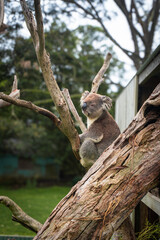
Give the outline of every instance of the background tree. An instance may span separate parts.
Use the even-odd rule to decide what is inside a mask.
[[[98,23],[106,38],[110,39],[113,44],[119,48],[132,60],[135,67],[138,70],[140,66],[148,57],[151,53],[153,49],[155,38],[156,33],[158,33],[160,17],[159,15],[160,11],[160,0],[153,0],[150,3],[143,0],[133,0],[129,1],[121,0],[114,0],[110,1],[102,0],[82,0],[78,1],[74,0],[61,0],[65,4],[60,4],[55,1],[50,8],[50,14],[61,12],[62,14],[66,13],[68,17],[72,18],[72,14],[75,12],[84,17],[93,20],[93,25],[96,21]],[[113,18],[116,18],[117,14],[116,8],[111,11],[108,10],[108,6],[111,2],[115,4],[121,12],[125,19],[129,27],[131,39],[132,39],[134,50],[129,50],[124,46],[119,43],[118,36],[121,34],[117,27],[117,38],[114,37],[112,32],[108,28],[108,24],[111,23]]]

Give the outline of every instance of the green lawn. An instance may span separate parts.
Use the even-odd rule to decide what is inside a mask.
[[[53,186],[55,187],[43,188],[24,188],[16,190],[12,190],[1,187],[0,188],[0,195],[4,195],[9,197],[19,205],[26,213],[40,222],[43,223],[47,218],[53,209],[64,196],[69,192],[70,188],[69,187],[65,187]],[[35,234],[25,228],[18,223],[12,221],[11,219],[11,215],[12,215],[9,209],[4,206],[5,205],[0,204],[0,235],[19,235],[34,236]]]

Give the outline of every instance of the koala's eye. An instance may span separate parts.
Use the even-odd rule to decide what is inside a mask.
[[[92,106],[92,107],[96,105],[93,103],[92,102],[90,106]]]

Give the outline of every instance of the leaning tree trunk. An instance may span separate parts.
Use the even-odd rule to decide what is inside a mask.
[[[156,89],[142,107],[130,125],[104,153],[100,157],[96,162],[89,170],[80,182],[75,185],[64,199],[58,204],[34,239],[40,240],[45,239],[53,240],[68,239],[74,240],[75,239],[87,240],[92,239],[110,239],[113,233],[130,214],[141,199],[151,188],[157,184],[160,170],[160,164],[159,160],[160,154],[160,95],[160,83]]]

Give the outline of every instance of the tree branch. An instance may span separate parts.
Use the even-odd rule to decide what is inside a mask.
[[[31,102],[23,100],[17,99],[16,99],[1,92],[0,93],[0,99],[2,99],[7,102],[11,104],[12,104],[22,107],[27,108],[34,111],[35,112],[47,117],[52,120],[52,121],[62,132],[61,122],[53,113],[48,110],[37,106]]]
[[[35,11],[35,15],[37,24],[37,30],[39,38],[39,51],[40,55],[42,55],[44,51],[45,47],[44,29],[43,28],[43,20],[40,4],[40,0],[34,0]]]
[[[0,0],[0,29],[3,24],[4,16],[4,0]]]
[[[151,22],[152,22],[151,28],[148,34],[148,39],[146,53],[147,58],[149,53],[150,53],[151,49],[154,36],[155,30],[159,15],[160,9],[160,1],[158,0],[157,1],[153,1],[152,13],[150,18],[148,18],[148,27]]]
[[[68,89],[64,88],[62,92],[63,92],[63,96],[64,95],[70,109],[70,110],[79,126],[82,132],[85,132],[87,128],[86,127],[85,125],[79,116],[77,111],[71,99]]]
[[[45,82],[50,93],[51,97],[60,116],[61,120],[61,130],[68,138],[71,143],[72,147],[72,149],[77,159],[79,159],[79,149],[80,141],[78,133],[74,126],[73,120],[72,120],[68,106],[60,89],[54,77],[52,70],[51,63],[49,55],[46,51],[45,48],[42,55],[40,54],[39,49],[39,39],[37,33],[35,33],[36,29],[36,28],[33,15],[29,10],[26,4],[25,0],[21,0],[21,4],[27,25],[28,28],[35,43],[34,45],[37,56],[38,61],[42,71]],[[43,19],[39,11],[39,9],[40,5],[36,4],[37,23],[39,30],[43,28],[43,22],[39,23],[38,21]],[[41,38],[43,38],[43,34],[39,33]],[[42,49],[43,47],[43,40],[41,39]],[[35,3],[39,3],[39,0],[35,0]]]
[[[103,76],[106,71],[108,68],[110,64],[110,60],[112,56],[111,53],[108,53],[106,56],[106,57],[103,64],[101,68],[93,80],[92,85],[91,92],[93,93],[97,93],[98,91],[98,89],[100,85],[103,81]]]
[[[3,23],[4,19],[4,0],[0,0],[0,33],[3,33],[6,29],[8,26],[7,25]]]
[[[144,23],[140,16],[137,6],[135,2],[135,0],[132,0],[132,5],[135,10],[135,16],[136,14],[137,21],[141,26],[144,33],[146,32]]]
[[[12,218],[13,221],[19,222],[19,223],[32,231],[36,232],[37,233],[40,229],[42,226],[42,224],[25,213],[14,201],[9,198],[5,196],[0,196],[0,203],[4,205],[9,208],[13,215]]]
[[[32,12],[29,10],[25,1],[26,0],[20,0],[21,6],[23,10],[24,15],[26,24],[29,31],[31,35],[35,48],[38,48],[39,46],[39,38],[37,32],[37,28],[36,23],[33,16]]]
[[[18,81],[16,75],[14,76],[14,80],[11,92],[9,95],[11,97],[15,99],[18,99],[20,96],[20,90],[18,90]],[[0,108],[5,107],[10,105],[10,103],[3,100],[0,100]]]
[[[139,50],[138,40],[137,36],[139,36],[143,43],[144,43],[145,45],[144,38],[136,28],[133,21],[132,12],[132,7],[130,12],[129,10],[128,12],[125,1],[119,0],[121,1],[117,0],[114,0],[117,5],[120,9],[124,15],[127,21],[130,28],[131,35],[134,45],[134,50],[135,48],[134,54],[133,52],[131,57],[130,55],[130,59],[132,56],[132,61],[134,58],[134,63],[137,69],[139,68],[140,61],[141,59],[139,55],[140,49]],[[133,2],[131,2],[131,6],[133,6]]]

